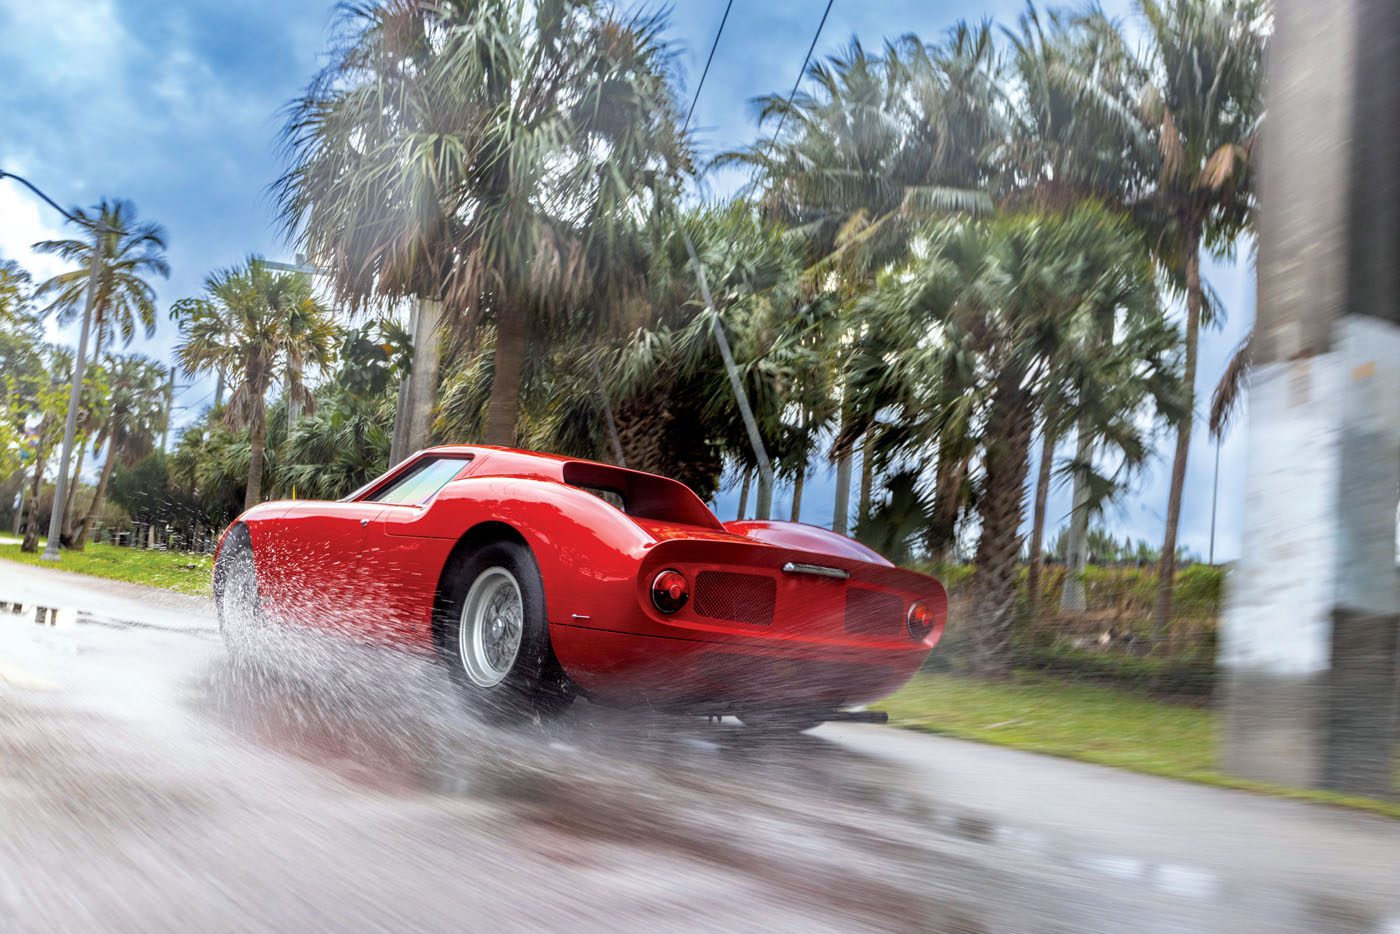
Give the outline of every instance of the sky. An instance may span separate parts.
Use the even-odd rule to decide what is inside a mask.
[[[163,312],[178,298],[198,294],[208,273],[255,254],[289,259],[267,188],[284,167],[277,143],[283,109],[321,65],[334,17],[331,3],[278,0],[181,0],[0,0],[0,61],[6,64],[0,88],[0,168],[24,175],[65,206],[90,205],[103,196],[131,199],[142,215],[168,229],[171,278],[156,283],[162,315],[156,337],[131,348],[168,361],[177,332]],[[692,121],[703,152],[711,154],[746,144],[756,133],[755,95],[790,91],[826,0],[735,2]],[[1020,0],[836,0],[817,46],[817,56],[834,54],[856,37],[869,46],[908,32],[932,41],[960,19],[1013,24],[1024,7]],[[1204,272],[1229,311],[1223,328],[1203,333],[1197,388],[1204,405],[1226,362],[1254,318],[1253,270],[1247,263],[1207,263]],[[0,258],[16,259],[40,280],[64,269],[61,261],[29,250],[36,240],[71,235],[57,215],[12,181],[0,181]],[[1167,494],[1171,441],[1163,437],[1153,462],[1104,522],[1116,535],[1160,541]],[[670,8],[671,29],[690,98],[723,13],[726,0],[678,0]],[[1202,424],[1193,437],[1180,540],[1204,557],[1209,545],[1214,450]],[[1243,483],[1243,432],[1238,425],[1222,446],[1216,559],[1225,561],[1238,555]],[[829,525],[832,513],[832,471],[818,464],[803,497],[802,520]],[[176,425],[186,422],[210,401],[212,383],[181,381]],[[1048,512],[1051,531],[1068,520],[1069,491],[1055,489]],[[731,172],[704,179],[705,194],[723,197],[740,181]],[[1103,0],[1107,13],[1134,24],[1127,0]],[[734,515],[738,492],[729,490],[717,502],[722,519]],[[786,517],[791,492],[779,489],[774,514]],[[76,344],[76,335],[55,333],[55,338]]]

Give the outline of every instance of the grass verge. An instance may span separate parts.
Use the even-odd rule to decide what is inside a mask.
[[[39,553],[23,553],[19,544],[0,543],[0,559],[63,571],[159,587],[187,594],[206,596],[211,593],[212,557],[204,555],[120,547],[106,544],[90,544],[81,552],[64,550],[60,563],[41,562]]]
[[[1225,775],[1215,769],[1218,729],[1217,714],[1209,708],[1168,704],[1112,688],[1071,683],[1024,673],[1011,682],[993,683],[951,674],[920,674],[899,692],[881,703],[894,725],[1171,778],[1363,810],[1400,819],[1400,802],[1267,784]]]

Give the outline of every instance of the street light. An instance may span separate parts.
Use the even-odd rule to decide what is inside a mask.
[[[94,245],[90,263],[88,284],[78,346],[74,364],[69,404],[65,422],[64,435],[46,546],[40,559],[55,562],[60,560],[59,538],[62,530],[64,505],[67,491],[68,470],[75,438],[77,414],[81,401],[86,349],[90,331],[92,313],[95,302],[101,257],[101,234],[115,231],[100,222],[93,222],[70,213],[29,181],[13,173],[0,170],[0,179],[11,178],[22,184],[68,220],[90,229],[93,235]]]

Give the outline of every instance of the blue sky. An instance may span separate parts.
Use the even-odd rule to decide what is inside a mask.
[[[6,80],[0,83],[0,167],[26,175],[65,205],[90,204],[103,195],[125,197],[169,230],[172,277],[158,285],[161,307],[199,291],[206,273],[256,252],[274,258],[286,256],[266,188],[282,168],[276,144],[282,109],[319,66],[332,19],[332,5],[323,2],[104,0],[0,0],[0,60],[6,63]],[[736,2],[694,117],[702,147],[710,153],[745,143],[755,132],[754,95],[790,89],[825,0],[778,0],[762,3]],[[909,31],[933,40],[959,19],[1013,22],[1024,6],[1019,0],[836,0],[817,51],[828,55],[858,35],[868,46]],[[1205,270],[1230,312],[1223,330],[1204,334],[1198,388],[1208,393],[1253,317],[1253,276],[1246,264],[1210,264]],[[0,182],[0,257],[17,259],[41,277],[63,267],[27,249],[32,241],[64,234],[59,219],[11,182]],[[1158,540],[1166,498],[1169,446],[1162,442],[1157,460],[1107,520],[1116,534]],[[678,0],[670,17],[689,89],[693,90],[725,6],[724,0]],[[1209,533],[1213,452],[1203,429],[1194,439],[1182,528],[1182,542],[1204,555]],[[1222,448],[1218,558],[1237,555],[1243,475],[1243,437],[1237,429]],[[819,468],[804,497],[803,520],[821,523],[831,521],[831,472]],[[134,348],[166,360],[175,336],[172,324],[163,319],[157,337]],[[202,382],[182,391],[177,404],[196,408],[213,388]],[[1067,492],[1057,489],[1050,503],[1051,526],[1062,522],[1069,508]],[[706,180],[711,193],[724,194],[736,184],[733,175]],[[1104,0],[1107,11],[1132,23],[1128,2]],[[732,516],[734,495],[720,499],[721,516]]]

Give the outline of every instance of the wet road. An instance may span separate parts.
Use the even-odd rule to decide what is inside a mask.
[[[1370,931],[1400,932],[1400,823],[1345,811],[1194,786],[881,727],[829,725],[791,741],[760,740],[731,725],[628,716],[583,707],[550,729],[491,729],[460,713],[443,676],[419,659],[297,636],[277,639],[248,663],[229,660],[203,601],[0,562],[0,931],[471,930]]]

